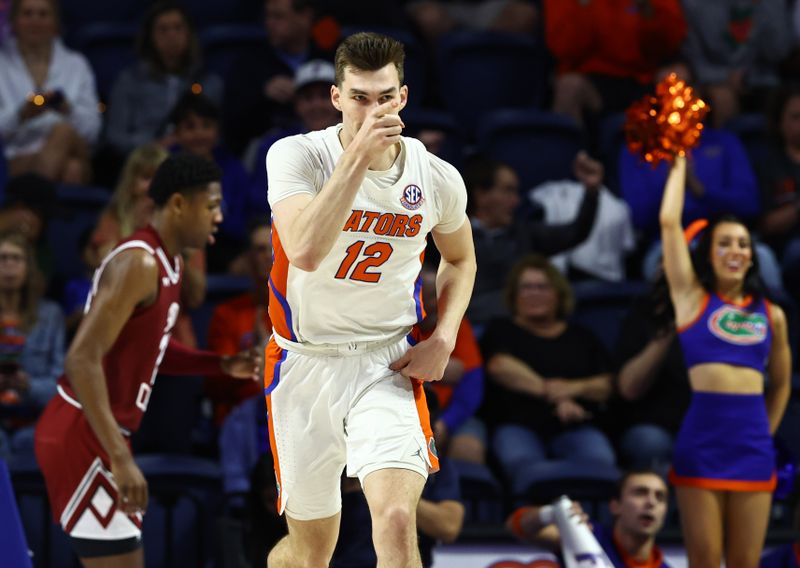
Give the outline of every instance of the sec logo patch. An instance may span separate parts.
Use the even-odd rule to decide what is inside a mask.
[[[420,187],[413,184],[411,184],[406,186],[400,199],[401,204],[407,209],[412,210],[416,210],[423,204],[423,193]]]

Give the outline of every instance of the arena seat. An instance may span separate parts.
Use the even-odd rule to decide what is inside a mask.
[[[648,289],[648,284],[643,281],[630,281],[610,283],[597,281],[586,281],[573,284],[573,290],[576,302],[576,306],[571,318],[571,321],[589,329],[599,338],[610,352],[614,349],[619,333],[622,321],[635,297],[645,294]]]
[[[108,102],[114,83],[120,72],[136,62],[135,41],[139,25],[133,21],[108,21],[84,24],[70,35],[69,44],[86,56],[94,73],[98,96],[102,102]]]
[[[200,31],[199,37],[203,50],[203,60],[208,71],[215,73],[224,78],[228,70],[236,61],[254,48],[258,48],[266,43],[266,33],[264,27],[258,24],[240,23],[229,23],[210,26]]]
[[[487,466],[459,460],[449,460],[449,463],[458,474],[461,493],[461,501],[465,507],[465,524],[499,524],[503,523],[504,502],[502,486],[493,475]]]
[[[541,106],[544,102],[547,55],[543,46],[532,39],[519,36],[487,32],[458,32],[443,36],[438,45],[438,61],[439,91],[445,106],[456,118],[459,124],[467,133],[472,134],[479,120],[487,113],[502,108],[528,108]]]
[[[22,568],[28,568],[32,566],[31,558],[28,553],[28,548],[15,496],[12,488],[8,466],[4,460],[0,458],[0,550],[2,550],[3,563],[7,565]]]
[[[153,454],[136,456],[136,461],[148,482],[150,502],[143,526],[143,538],[145,545],[145,565],[149,568],[165,568],[176,566],[188,568],[193,566],[204,567],[209,565],[214,554],[213,529],[213,520],[221,494],[221,474],[218,464],[209,460],[187,456]]]
[[[543,182],[571,178],[573,159],[583,146],[582,133],[578,126],[568,118],[561,115],[537,110],[515,109],[504,109],[489,113],[481,119],[477,132],[477,147],[484,153],[513,167],[520,178],[520,190],[525,191]]]
[[[515,500],[520,500],[528,503],[541,504],[550,503],[562,495],[567,495],[574,500],[598,503],[607,500],[615,494],[616,486],[621,474],[616,467],[600,463],[562,460],[549,460],[544,462],[530,463],[520,471],[522,483],[513,496]]]

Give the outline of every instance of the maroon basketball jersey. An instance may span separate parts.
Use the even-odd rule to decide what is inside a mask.
[[[147,406],[160,364],[168,345],[171,333],[178,317],[182,264],[180,256],[169,259],[158,234],[153,227],[149,226],[135,232],[109,253],[94,274],[91,292],[86,302],[85,313],[90,312],[100,278],[108,262],[121,252],[131,249],[143,249],[153,256],[159,268],[159,285],[155,302],[147,307],[137,308],[125,324],[115,342],[103,360],[103,365],[112,412],[120,427],[130,432],[137,430]],[[58,390],[64,398],[75,406],[79,405],[67,377],[62,375],[58,383]]]

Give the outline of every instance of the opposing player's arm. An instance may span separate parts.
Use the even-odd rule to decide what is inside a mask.
[[[351,211],[353,202],[371,161],[394,144],[399,143],[402,123],[397,113],[398,102],[394,100],[375,107],[369,114],[358,133],[343,152],[336,165],[331,176],[315,196],[310,177],[313,173],[315,165],[301,163],[307,157],[298,152],[293,140],[278,141],[267,155],[267,168],[270,192],[279,195],[285,192],[294,193],[278,199],[271,197],[273,218],[281,243],[291,265],[306,271],[314,271],[331,250]]]
[[[123,327],[138,305],[152,302],[157,292],[158,267],[153,256],[140,249],[133,249],[119,253],[105,268],[90,309],[83,319],[66,357],[65,370],[89,423],[101,444],[112,460],[130,457],[129,451],[111,411],[107,387],[102,365],[103,358],[117,339]]]
[[[791,351],[789,347],[786,317],[784,311],[778,306],[774,304],[769,304],[770,317],[773,335],[768,366],[769,382],[765,395],[765,399],[770,426],[770,432],[774,434],[782,419],[791,391]]]

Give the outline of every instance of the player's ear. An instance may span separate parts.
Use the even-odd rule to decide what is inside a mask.
[[[183,193],[179,192],[175,192],[170,195],[166,205],[169,210],[177,214],[177,215],[181,215],[185,210],[187,205],[187,201],[186,197]]]
[[[399,91],[400,99],[400,106],[398,110],[402,110],[406,106],[408,99],[408,88],[406,85],[402,85]]]
[[[336,109],[341,112],[342,111],[341,106],[340,97],[341,99],[341,93],[337,85],[332,85],[330,94],[331,98],[331,102]]]

